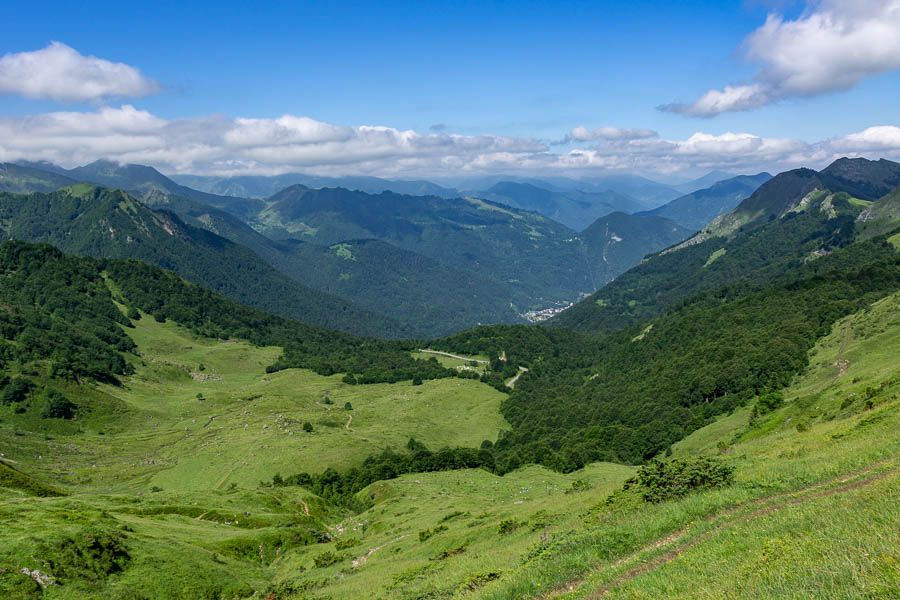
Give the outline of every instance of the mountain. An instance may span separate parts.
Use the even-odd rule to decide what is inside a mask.
[[[353,301],[374,311],[400,319],[419,337],[435,338],[479,324],[523,322],[511,303],[509,286],[473,271],[460,269],[375,239],[347,240],[327,247],[296,240],[285,240],[280,245],[284,255],[279,264],[282,272],[301,275],[306,285]]]
[[[411,195],[434,195],[450,198],[460,195],[455,189],[446,188],[425,180],[391,180],[374,177],[357,176],[335,177],[327,177],[296,173],[289,173],[275,176],[240,176],[224,177],[189,175],[175,175],[171,178],[179,183],[197,190],[219,195],[252,198],[262,198],[270,196],[289,186],[299,184],[312,188],[338,187],[375,194],[387,191]]]
[[[624,264],[637,265],[648,254],[657,252],[680,242],[691,234],[691,230],[684,228],[672,221],[658,216],[644,216],[630,215],[620,212],[615,212],[598,219],[578,235],[589,249],[588,255],[601,258],[593,262],[593,271],[592,276],[599,287],[612,280],[621,273],[620,266]]]
[[[76,181],[64,175],[52,172],[45,171],[38,168],[10,163],[0,163],[0,191],[16,193],[51,192],[61,187],[74,184]]]
[[[611,190],[603,192],[585,192],[576,190],[562,191],[554,191],[528,183],[502,181],[481,192],[473,192],[472,195],[511,206],[519,209],[537,212],[579,232],[596,219],[615,211],[631,213],[643,209],[644,205],[629,197]]]
[[[673,187],[636,175],[624,174],[598,177],[590,177],[580,180],[579,189],[590,192],[599,192],[611,190],[632,198],[645,205],[649,210],[662,205],[682,195],[680,191]]]
[[[669,186],[675,189],[686,195],[712,186],[721,181],[727,180],[736,177],[735,174],[719,170],[714,170],[699,178],[676,184],[672,184]]]
[[[872,161],[862,158],[842,158],[835,161],[820,173],[820,177],[825,185],[830,188],[845,191],[855,197],[871,201],[876,200],[900,185],[900,163],[883,159]]]
[[[653,210],[636,213],[643,215],[655,215],[667,218],[693,231],[698,230],[718,216],[735,208],[740,202],[748,197],[762,184],[773,177],[766,172],[751,176],[739,176],[717,182],[709,187],[691,192]]]
[[[355,239],[376,239],[424,256],[454,268],[474,272],[497,281],[511,290],[506,297],[520,309],[573,298],[591,287],[581,247],[571,230],[539,214],[517,210],[493,202],[471,198],[444,199],[434,196],[418,197],[386,192],[374,195],[337,188],[312,189],[297,185],[287,188],[267,199],[267,207],[250,222],[260,232],[277,239],[295,238],[321,245],[328,246]]]
[[[883,239],[872,235],[889,232],[892,228],[890,221],[878,231],[867,231],[864,215],[873,205],[852,196],[845,190],[841,179],[826,176],[809,169],[796,169],[778,175],[766,182],[733,210],[717,217],[699,232],[684,242],[650,257],[595,294],[550,321],[551,325],[583,330],[613,331],[652,318],[679,300],[704,291],[727,285],[758,287],[770,284],[791,272],[814,272],[846,267],[893,254],[894,248]],[[856,170],[870,169],[878,178],[885,168],[883,161],[854,163]],[[846,186],[852,191],[860,189],[857,181]],[[826,187],[825,178],[833,187]]]
[[[172,213],[151,210],[120,190],[108,190],[83,183],[46,194],[19,195],[0,192],[0,228],[3,238],[50,243],[68,252],[95,257],[137,259],[172,270],[190,281],[252,306],[308,323],[365,334],[394,337],[408,334],[400,324],[350,302],[305,286],[281,274],[250,250],[205,230],[187,225]]]

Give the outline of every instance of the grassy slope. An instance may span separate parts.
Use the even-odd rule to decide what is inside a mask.
[[[0,424],[0,428],[16,428],[26,435],[0,440],[0,451],[20,461],[30,473],[60,475],[67,484],[89,483],[92,488],[108,491],[140,491],[155,485],[167,489],[219,489],[233,482],[243,486],[270,479],[275,472],[321,471],[330,466],[344,468],[359,463],[363,458],[388,446],[401,447],[413,436],[433,447],[479,445],[483,439],[496,440],[498,431],[506,426],[498,411],[503,394],[473,380],[451,379],[428,381],[417,387],[408,383],[353,386],[342,383],[340,375],[322,377],[306,370],[290,369],[267,375],[264,369],[280,355],[280,348],[258,348],[240,341],[223,342],[197,337],[173,323],[160,324],[145,315],[130,332],[142,356],[134,362],[138,371],[121,388],[109,385],[86,391],[66,390],[75,399],[79,393],[106,397],[107,403],[117,407],[80,423],[81,434],[49,440],[41,439],[41,428],[47,426],[35,406],[24,416]],[[315,431],[306,434],[301,423],[312,422]],[[59,423],[58,427],[76,428],[74,423]],[[353,406],[351,412],[343,409],[347,401]],[[333,405],[323,402],[327,394]]]
[[[737,466],[735,486],[689,496],[681,500],[630,508],[625,501],[597,509],[586,530],[564,550],[550,555],[485,588],[481,598],[539,597],[550,588],[566,598],[725,598],[896,598],[900,552],[900,496],[900,442],[895,435],[900,421],[900,379],[897,358],[900,354],[900,293],[876,303],[871,310],[844,319],[813,349],[810,368],[786,391],[786,405],[748,427],[749,409],[740,410],[695,433],[675,446],[673,455],[719,454],[718,442],[728,443],[726,454]],[[809,428],[800,432],[796,424],[802,423]],[[848,367],[841,376],[841,363]]]
[[[772,598],[788,597],[895,598],[900,547],[897,503],[900,409],[900,293],[840,322],[812,351],[810,366],[786,392],[787,404],[748,428],[748,409],[740,409],[675,445],[673,454],[718,453],[721,440],[737,469],[733,486],[651,506],[625,494],[609,506],[602,501],[633,473],[633,468],[599,463],[567,476],[530,466],[500,478],[479,470],[408,475],[369,486],[364,492],[375,504],[356,517],[331,511],[300,488],[248,488],[284,465],[278,455],[306,452],[304,469],[315,470],[337,455],[358,461],[347,430],[320,424],[343,412],[344,394],[370,392],[353,398],[353,433],[370,441],[360,452],[396,441],[369,420],[387,421],[395,416],[397,400],[421,390],[425,398],[411,403],[410,418],[441,421],[484,403],[486,411],[457,427],[413,430],[417,438],[437,447],[442,436],[459,436],[458,443],[474,444],[490,434],[465,430],[493,414],[493,436],[501,426],[492,389],[477,403],[470,392],[452,401],[435,384],[343,387],[337,380],[297,371],[264,381],[262,367],[276,350],[193,338],[175,326],[142,318],[135,333],[145,362],[123,389],[103,388],[95,392],[121,398],[80,424],[85,433],[2,435],[0,449],[24,471],[66,488],[73,496],[36,500],[8,490],[0,496],[0,520],[5,526],[0,553],[0,586],[10,585],[20,567],[42,567],[34,557],[39,540],[92,525],[126,529],[133,562],[103,589],[76,582],[47,588],[45,598],[88,598],[102,589],[104,597],[131,598],[118,590],[140,586],[145,597],[194,598],[219,586],[218,597],[249,596],[253,590],[266,590],[281,598],[528,598],[557,589],[562,597],[589,598],[611,585],[607,598],[699,597]],[[335,542],[299,547],[281,535],[306,528],[326,531],[349,547],[337,549]],[[285,435],[272,419],[291,414],[317,423],[314,435]],[[236,370],[221,381],[193,381],[181,367],[197,373],[201,361],[210,377]],[[333,551],[338,562],[317,568],[315,558]],[[330,410],[315,403],[326,388],[335,401]],[[520,527],[502,536],[499,524],[514,519]],[[12,430],[13,415],[2,413],[2,433]],[[566,495],[579,478],[592,488]],[[629,573],[649,564],[653,569],[626,581]],[[422,542],[418,532],[447,526]],[[129,465],[142,456],[158,464]],[[454,412],[435,413],[438,398],[443,405]],[[244,518],[244,526],[223,523]],[[250,402],[237,399],[262,394]],[[368,554],[362,565],[352,561]]]

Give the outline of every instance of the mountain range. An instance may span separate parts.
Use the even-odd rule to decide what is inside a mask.
[[[798,169],[778,174],[693,233],[665,217],[611,212],[578,233],[542,215],[484,199],[289,186],[267,197],[217,207],[167,191],[165,179],[131,193],[35,168],[3,165],[0,198],[0,491],[0,597],[33,599],[356,598],[546,598],[550,596],[728,597],[894,597],[900,407],[900,163],[842,158],[821,171]],[[369,329],[407,338],[410,326],[300,283],[285,274],[314,264],[310,283],[449,322],[469,302],[502,313],[502,301],[576,278],[609,277],[616,263],[634,266],[543,325],[489,323],[425,341],[375,339]],[[453,301],[430,305],[456,287]],[[564,272],[579,254],[584,266]],[[102,167],[109,186],[116,170]]]
[[[21,191],[51,189],[56,185],[82,181],[125,190],[153,209],[174,214],[181,223],[226,238],[295,282],[387,316],[356,328],[337,323],[330,324],[343,330],[394,336],[432,337],[482,323],[521,322],[528,311],[562,306],[599,288],[647,254],[683,240],[691,231],[663,219],[618,214],[613,220],[603,218],[580,234],[536,212],[473,197],[411,196],[388,191],[372,194],[340,188],[312,188],[294,184],[264,199],[221,196],[184,187],[149,167],[100,162],[69,170],[43,164],[9,165],[0,186]],[[176,261],[158,260],[154,263],[173,268],[189,279],[225,291],[227,287],[197,277]],[[257,298],[253,306],[273,306],[285,300]],[[301,310],[278,309],[277,313],[303,319]],[[448,289],[443,281],[461,282]]]

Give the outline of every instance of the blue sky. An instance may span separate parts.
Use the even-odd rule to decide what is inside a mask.
[[[444,170],[620,171],[694,173],[711,168],[752,169],[826,160],[836,153],[875,151],[893,157],[893,128],[866,134],[869,141],[833,146],[833,141],[898,124],[899,63],[892,59],[892,31],[900,39],[900,7],[896,1],[746,2],[495,2],[268,3],[261,8],[249,3],[156,3],[150,8],[118,3],[22,3],[5,7],[0,33],[0,56],[40,51],[56,40],[77,54],[132,67],[152,86],[96,96],[19,90],[15,82],[4,85],[0,61],[0,133],[31,135],[28,147],[8,147],[0,135],[0,159],[41,158],[71,163],[99,157],[141,159],[169,171],[220,172],[306,170],[326,173],[427,174]],[[256,119],[250,126],[267,131],[278,143],[246,153],[235,150],[188,160],[183,133],[174,141],[175,122],[212,147],[236,119]],[[41,139],[58,140],[28,121],[74,111],[94,118],[99,129],[112,120],[118,123],[102,141],[87,140],[82,132],[66,138],[67,149],[39,149]],[[830,56],[829,21],[837,29],[856,28],[871,47],[861,64],[845,64],[862,42],[841,38],[842,55]],[[575,127],[650,130],[658,135],[642,139],[572,138]],[[822,72],[810,80],[798,76],[791,65],[811,55],[823,58],[806,70]],[[395,141],[366,139],[365,125],[388,128]],[[686,142],[698,133],[710,145],[700,158]],[[720,161],[711,156],[722,143],[740,147]],[[308,133],[316,123],[338,127],[322,138]],[[766,144],[762,140],[788,140],[754,158],[748,155]],[[160,130],[142,154],[138,147],[148,128]],[[30,62],[7,78],[32,79]],[[308,119],[300,123],[268,123],[287,115]],[[142,120],[136,131],[120,125],[122,118]],[[352,137],[356,145],[341,158],[340,146]],[[293,136],[289,152],[276,152],[286,136]],[[583,153],[561,163],[552,157],[574,151]],[[126,135],[130,141],[116,146],[110,139]],[[124,118],[115,113],[124,106],[134,107]],[[727,93],[703,100],[705,93],[718,90]],[[770,30],[760,33],[768,19],[777,19]],[[791,47],[795,38],[810,49]],[[448,147],[442,161],[437,147]]]

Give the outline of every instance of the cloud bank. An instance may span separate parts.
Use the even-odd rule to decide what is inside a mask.
[[[721,90],[710,90],[690,104],[676,103],[659,106],[660,110],[696,117],[712,117],[725,112],[753,110],[789,97],[806,97],[853,88],[865,77],[900,69],[900,0],[823,0],[814,4],[798,19],[789,21],[770,13],[764,25],[747,37],[743,44],[747,59],[761,66],[754,83],[742,85],[730,85]]]
[[[552,152],[548,144],[534,139],[487,135],[469,136],[439,132],[424,133],[381,126],[351,126],[332,124],[301,116],[287,115],[273,119],[210,117],[168,120],[128,105],[83,112],[62,111],[25,117],[0,117],[0,163],[20,160],[47,161],[70,167],[101,159],[152,165],[167,173],[230,174],[271,174],[300,171],[324,175],[373,175],[396,177],[502,173],[586,175],[608,172],[632,172],[659,174],[717,169],[738,171],[779,170],[801,166],[821,167],[841,155],[900,158],[900,128],[892,125],[876,126],[835,139],[812,143],[786,138],[764,138],[748,133],[709,134],[701,131],[681,140],[664,139],[649,130],[575,127],[570,135],[593,145],[560,153]]]
[[[159,84],[146,77],[137,68],[121,63],[115,63],[92,56],[85,56],[63,43],[53,42],[45,48],[31,52],[9,53],[0,57],[0,93],[18,95],[35,99],[49,98],[61,102],[97,102],[110,97],[140,97],[159,91]]]

